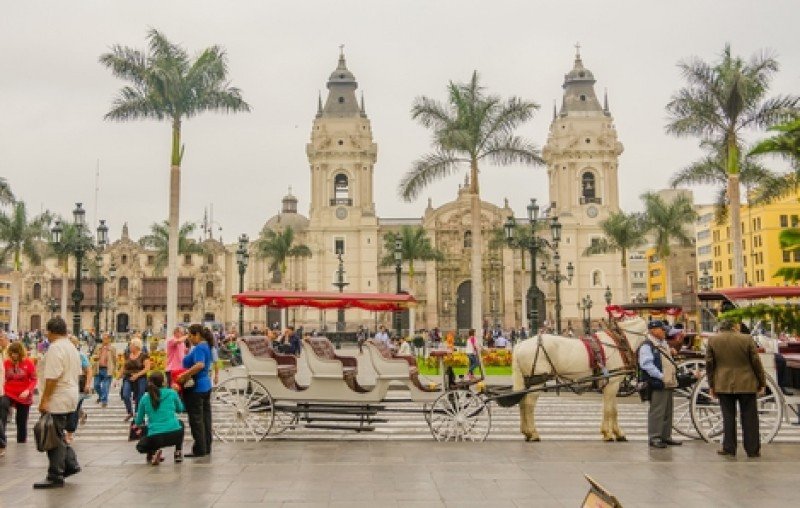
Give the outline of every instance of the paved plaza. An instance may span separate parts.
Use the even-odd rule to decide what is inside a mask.
[[[640,506],[686,507],[737,506],[782,507],[794,504],[800,445],[789,443],[765,445],[761,459],[738,458],[734,460],[718,458],[713,445],[695,441],[667,450],[649,450],[644,443],[621,443],[546,441],[534,444],[517,441],[492,441],[480,444],[421,441],[377,441],[339,440],[335,441],[276,441],[242,444],[215,444],[213,457],[172,464],[171,453],[161,466],[148,466],[128,442],[77,442],[76,449],[84,471],[68,480],[66,488],[49,491],[33,491],[31,484],[45,475],[46,458],[31,445],[10,444],[7,455],[1,459],[0,504],[5,507],[48,506],[63,508],[83,506],[247,507],[266,506],[289,508],[333,507],[578,507],[587,491],[586,473],[617,495],[625,508]]]

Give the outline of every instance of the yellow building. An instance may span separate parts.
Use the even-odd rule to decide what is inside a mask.
[[[647,296],[649,302],[662,302],[666,301],[666,295],[667,289],[665,263],[655,252],[655,248],[650,247],[646,252],[646,258],[648,262],[647,266],[648,270],[647,275]]]
[[[10,328],[11,312],[11,284],[10,271],[0,266],[0,330],[7,330]]]
[[[742,206],[741,217],[743,256],[746,285],[769,286],[784,285],[784,280],[774,275],[777,270],[785,266],[795,266],[800,263],[800,252],[783,251],[779,244],[779,234],[781,230],[791,227],[800,227],[800,193],[766,205],[749,207]],[[732,287],[734,283],[732,249],[729,224],[713,225],[712,232],[713,271],[709,272],[713,279],[713,288],[718,289]]]

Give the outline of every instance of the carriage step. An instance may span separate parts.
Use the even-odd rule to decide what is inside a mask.
[[[327,417],[323,416],[319,417],[314,416],[309,418],[301,417],[301,420],[307,422],[312,422],[316,421],[325,422],[349,422],[358,423],[362,422],[366,424],[379,423],[389,423],[386,419],[367,418],[363,418],[331,417]]]
[[[364,406],[360,407],[356,406],[327,406],[310,404],[312,405],[299,404],[297,407],[288,407],[282,410],[297,413],[320,413],[343,414],[366,415],[374,415],[383,410],[383,407],[373,406]],[[283,408],[276,406],[276,410],[280,411]]]
[[[308,424],[303,427],[308,428],[316,429],[335,430],[345,430],[359,432],[370,432],[376,429],[373,427],[361,427],[330,425]]]

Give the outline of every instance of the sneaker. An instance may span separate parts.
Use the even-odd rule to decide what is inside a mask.
[[[123,422],[127,422],[131,420],[133,417],[133,415],[132,414],[128,414],[123,420]]]
[[[182,463],[183,459],[183,456],[181,451],[175,451],[174,454],[174,462],[177,463]]]
[[[101,405],[102,408],[106,408],[107,407],[107,403],[105,402],[104,401]]]
[[[80,425],[84,425],[88,417],[88,413],[84,410],[81,410],[79,420]]]
[[[63,479],[46,479],[43,481],[34,483],[33,486],[34,489],[42,489],[59,488],[64,487],[65,483]]]

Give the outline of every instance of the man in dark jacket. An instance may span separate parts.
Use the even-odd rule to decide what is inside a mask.
[[[727,456],[735,456],[737,447],[736,420],[736,405],[738,401],[742,424],[743,444],[748,457],[760,457],[760,447],[759,423],[757,409],[757,393],[764,394],[766,386],[766,376],[754,342],[751,336],[735,332],[731,321],[723,320],[719,326],[720,332],[709,339],[706,354],[706,369],[711,396],[719,398],[723,419],[723,437],[722,448],[716,453]]]

